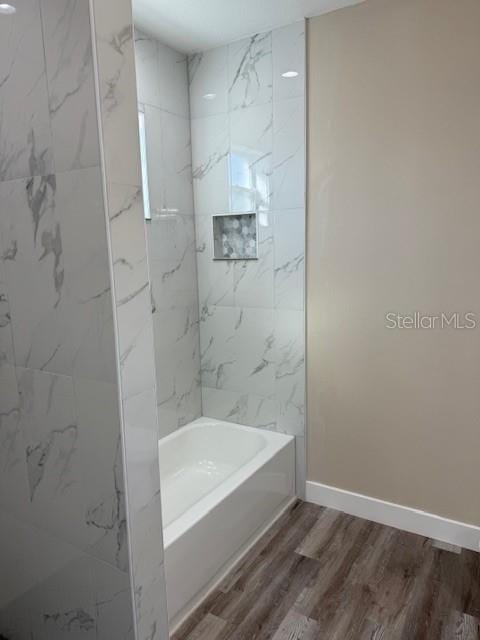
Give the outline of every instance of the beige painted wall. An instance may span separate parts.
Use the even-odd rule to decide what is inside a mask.
[[[480,0],[368,0],[363,4],[313,19],[309,24],[309,151],[308,290],[308,479],[476,524],[480,523]],[[414,312],[477,312],[479,328],[472,330],[386,330],[385,314],[391,311]]]

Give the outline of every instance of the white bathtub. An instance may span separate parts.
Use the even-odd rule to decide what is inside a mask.
[[[223,574],[245,551],[263,529],[273,521],[294,496],[295,460],[294,437],[207,418],[200,418],[159,441],[159,451],[168,607],[171,629],[175,628]]]

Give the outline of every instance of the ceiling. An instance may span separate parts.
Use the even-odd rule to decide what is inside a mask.
[[[135,24],[140,28],[157,37],[166,44],[179,51],[190,53],[201,51],[225,44],[256,33],[265,31],[309,17],[362,2],[364,0],[133,0]]]

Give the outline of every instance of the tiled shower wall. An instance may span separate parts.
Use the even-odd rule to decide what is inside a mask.
[[[95,22],[96,59],[98,72],[98,87],[107,210],[109,219],[109,235],[114,282],[114,296],[118,351],[127,484],[127,507],[130,547],[131,580],[135,598],[136,640],[168,640],[167,618],[158,457],[158,425],[152,313],[140,170],[136,82],[131,0],[92,0]]]
[[[146,223],[152,296],[157,380],[157,396],[160,436],[165,435],[202,415],[200,380],[200,352],[198,318],[198,303],[192,179],[188,85],[186,57],[137,30],[135,36],[135,47],[139,108],[145,112],[146,139],[150,200],[152,220]]]
[[[134,620],[129,573],[123,463],[107,234],[99,150],[88,2],[81,0],[16,0],[16,15],[0,17],[0,525],[0,634],[14,640],[54,640],[80,636],[86,640],[133,639]]]
[[[193,56],[189,61],[190,97],[200,322],[202,398],[204,415],[293,434],[297,440],[297,490],[302,493],[305,472],[304,439],[305,428],[304,411],[304,256],[305,234],[305,43],[304,26],[301,22]],[[213,261],[212,214],[257,211],[259,226],[258,261]],[[298,71],[295,78],[281,77],[285,71]]]

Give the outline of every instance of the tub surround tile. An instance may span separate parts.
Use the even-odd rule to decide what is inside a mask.
[[[305,417],[304,413],[305,401],[305,362],[304,317],[303,311],[284,310],[275,311],[275,374],[276,426],[277,430],[292,435],[303,436],[305,428]]]
[[[162,43],[158,43],[158,59],[159,79],[161,90],[161,101],[158,106],[164,110],[184,117],[188,119],[190,116],[188,88],[187,56],[172,49]],[[168,90],[164,89],[168,86]]]
[[[234,274],[234,305],[238,307],[272,308],[274,303],[274,240],[273,217],[268,213],[260,213],[258,225],[258,259],[253,261],[247,260],[235,261],[233,266]]]
[[[284,27],[276,29],[272,32],[273,72],[273,93],[275,101],[296,97],[302,97],[305,92],[305,21],[300,21]],[[282,74],[293,70],[299,74],[295,77],[291,78],[283,78]]]
[[[242,393],[220,389],[211,388],[204,386],[202,388],[202,398],[205,415],[219,419],[245,425],[275,430],[275,400],[273,396],[266,397],[248,393]]]
[[[140,510],[135,506],[145,502],[154,485],[159,486],[159,469],[152,462],[158,439],[158,431],[156,423],[154,343],[152,316],[152,298],[149,279],[141,184],[138,135],[138,107],[135,86],[136,82],[132,24],[132,9],[130,0],[94,0],[94,7],[101,96],[100,105],[105,151],[105,166],[108,197],[109,230],[112,250],[117,329],[119,346],[121,393],[125,434],[125,468],[128,487],[132,475],[132,486],[127,498],[132,563],[130,567],[132,587],[136,597],[148,580],[136,563],[136,538],[140,521]],[[168,640],[165,594],[158,589],[148,608],[148,615],[135,603],[135,637],[139,640]],[[160,509],[152,500],[142,507],[153,517],[149,519],[151,539],[156,542],[143,550],[153,558],[161,547],[162,530]],[[142,434],[140,450],[133,448],[132,442],[136,442],[133,431]],[[142,398],[145,404],[133,420],[132,413]],[[145,479],[145,486],[140,488],[142,474]],[[159,573],[159,582],[163,583],[163,575]]]
[[[134,29],[134,36],[138,102],[160,107],[161,101],[161,89],[158,65],[158,41],[138,29]]]
[[[228,112],[228,47],[221,47],[190,56],[188,62],[188,73],[190,89],[190,105],[192,118],[224,113]]]
[[[94,7],[98,68],[100,87],[100,103],[103,132],[103,142],[105,153],[105,167],[107,182],[128,185],[137,185],[141,183],[138,131],[136,124],[138,116],[135,88],[136,84],[131,4],[128,0],[112,3],[95,0]]]
[[[154,106],[162,110],[182,117],[188,120],[190,116],[188,88],[187,56],[174,50],[138,29],[135,29],[135,52],[138,94],[138,102]]]
[[[286,100],[279,100],[274,102],[273,119],[273,163],[272,170],[273,192],[273,210],[295,209],[303,208],[305,204],[305,102],[304,95]]]
[[[159,417],[158,434],[163,436],[201,415],[197,274],[195,250],[195,233],[192,177],[192,162],[188,96],[187,68],[185,56],[138,32],[136,36],[139,47],[137,51],[137,61],[140,107],[145,111],[150,200],[152,219],[146,226],[154,329],[156,377],[156,400]],[[162,88],[159,96],[144,85],[152,75],[156,74],[156,80]]]
[[[127,398],[154,388],[154,364],[152,351],[153,335],[151,312],[151,297],[146,250],[145,232],[143,218],[143,206],[140,186],[129,186],[109,184],[110,226],[119,337],[120,361],[122,372],[122,397]]]
[[[207,307],[211,305],[216,306],[233,306],[234,294],[234,263],[230,261],[214,261],[213,236],[213,226],[211,216],[201,216],[197,215],[195,219],[196,245],[200,318],[207,312]]]
[[[55,167],[57,172],[98,165],[99,158],[97,124],[95,98],[90,24],[88,3],[81,0],[40,0],[43,30],[45,41],[45,51],[49,97],[49,110],[52,132]]]
[[[230,177],[231,211],[266,211],[270,210],[273,142],[273,124],[271,103],[241,109],[233,112],[230,116],[229,126],[230,130]]]
[[[197,259],[200,317],[202,395],[204,415],[276,430],[303,438],[305,394],[303,319],[304,312],[305,176],[305,115],[304,111],[305,79],[305,26],[304,21],[191,57],[189,61]],[[213,260],[212,215],[240,211],[256,211],[258,218],[258,260],[226,262]],[[299,455],[299,478],[304,476],[304,457]],[[298,71],[296,78],[281,77],[285,71]],[[210,101],[203,98],[208,93],[216,94]],[[228,69],[226,81],[219,68]],[[300,490],[305,482],[298,480]]]
[[[208,307],[207,315],[201,319],[200,331],[202,384],[209,387],[268,396],[274,392],[274,310],[265,309],[222,307]]]
[[[297,210],[288,210],[273,213],[275,229],[274,260],[274,304],[276,309],[291,309],[304,310],[305,270],[305,213],[303,208]]]
[[[45,175],[54,172],[54,164],[47,89],[47,84],[41,22],[40,6],[38,0],[20,0],[15,4],[16,14],[0,22],[0,39],[2,54],[0,61],[0,111],[2,115],[0,145],[0,182],[23,177]]]
[[[228,81],[229,107],[231,111],[272,101],[272,43],[271,32],[256,34],[228,46]]]
[[[227,115],[221,114],[192,120],[191,124],[192,130],[192,155],[193,177],[195,200],[195,215],[208,215],[224,213],[229,211],[229,119]]]
[[[152,249],[149,255],[149,263],[152,288],[153,304],[156,311],[197,306],[196,266],[195,257],[195,230],[193,216],[170,216],[153,220],[148,229],[149,245]]]
[[[128,480],[129,506],[137,512],[145,508],[151,500],[159,494],[158,473],[158,455],[157,451],[158,433],[158,421],[156,407],[156,391],[152,389],[128,398],[124,404],[124,416],[126,427],[126,433],[125,440],[127,449],[129,453],[129,475]]]

